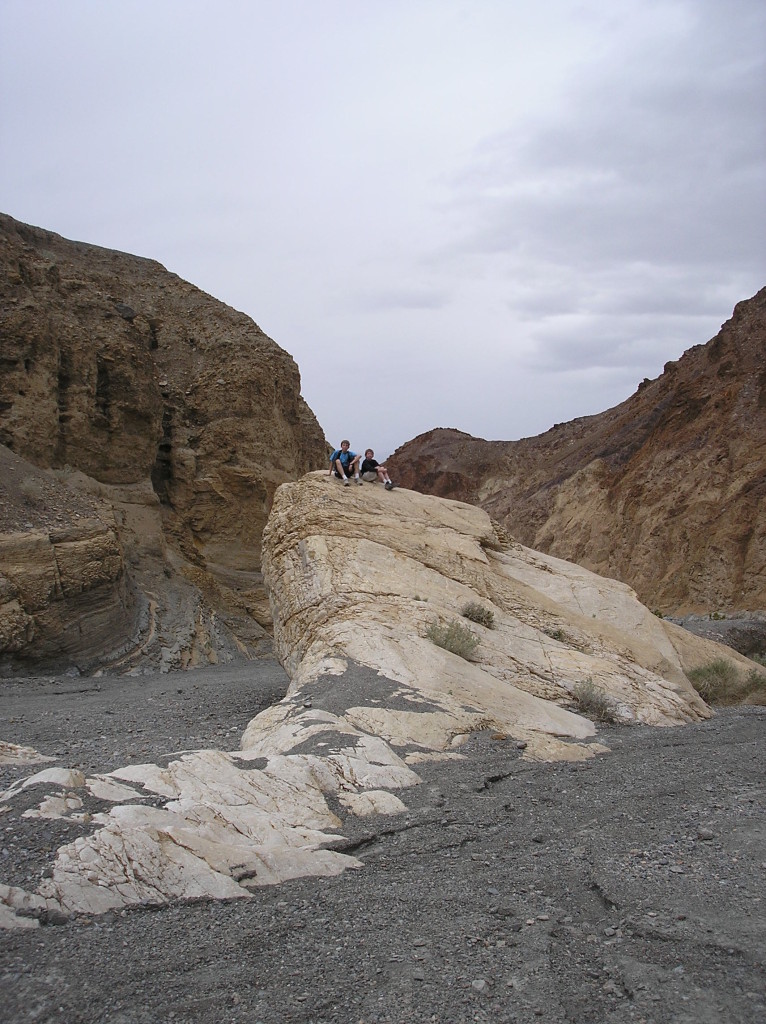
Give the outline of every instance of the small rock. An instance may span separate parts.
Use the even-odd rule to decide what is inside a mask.
[[[715,833],[708,828],[700,827],[697,831],[697,839],[704,841],[712,841],[715,837]]]
[[[471,982],[473,990],[479,993],[484,993],[487,989],[487,982],[483,979],[477,979]]]

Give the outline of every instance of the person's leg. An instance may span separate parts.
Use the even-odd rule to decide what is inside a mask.
[[[349,468],[353,470],[354,477],[357,484],[361,486],[362,482],[359,474],[359,470],[361,457],[358,454],[351,462]]]
[[[349,481],[344,469],[343,465],[340,459],[336,459],[335,466],[336,472],[346,485],[350,482]]]

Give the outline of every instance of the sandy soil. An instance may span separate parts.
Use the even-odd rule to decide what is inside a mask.
[[[707,723],[675,729],[608,727],[599,732],[613,752],[581,765],[526,762],[513,742],[480,734],[466,746],[467,761],[419,767],[424,784],[402,794],[410,812],[397,818],[347,819],[338,846],[355,853],[365,866],[330,880],[305,879],[258,891],[253,899],[141,908],[29,930],[0,932],[0,1015],[5,1024],[24,1022],[246,1022],[250,1024],[533,1022],[670,1024],[759,1023],[766,1019],[764,890],[766,886],[766,708],[724,711]],[[288,681],[277,663],[264,659],[241,669],[215,669],[134,679],[53,677],[0,682],[0,739],[33,746],[62,765],[104,771],[134,760],[161,760],[174,750],[203,746],[235,749],[247,720],[283,694]],[[0,816],[0,880],[33,887],[61,844],[83,826],[53,822],[47,835],[20,817],[24,804]],[[35,769],[3,768],[0,787]]]

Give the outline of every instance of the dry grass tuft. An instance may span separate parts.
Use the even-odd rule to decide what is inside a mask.
[[[470,602],[463,606],[461,612],[462,616],[476,623],[484,626],[490,629],[494,628],[494,614],[492,610],[483,606],[476,602]]]
[[[481,641],[468,627],[461,624],[458,620],[453,620],[442,627],[435,619],[426,630],[426,637],[439,647],[447,650],[469,661]]]
[[[754,668],[746,673],[739,672],[734,664],[724,659],[718,659],[688,672],[687,676],[694,687],[706,703],[723,706],[743,703],[766,704],[766,673],[758,668]]]
[[[578,706],[578,711],[597,721],[607,723],[615,723],[619,721],[616,703],[604,690],[594,684],[591,678],[574,686],[573,693]]]

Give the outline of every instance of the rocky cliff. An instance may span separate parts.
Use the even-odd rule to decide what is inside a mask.
[[[259,577],[261,536],[276,486],[326,462],[326,443],[318,423],[301,396],[299,372],[294,360],[249,319],[148,260],[80,243],[0,217],[0,443],[35,469],[47,470],[61,497],[54,529],[69,531],[67,492],[104,506],[113,536],[127,563],[118,570],[122,588],[136,586],[135,615],[143,609],[144,625],[127,615],[113,648],[156,635],[155,654],[178,666],[194,659],[189,644],[179,646],[170,636],[190,631],[214,657],[219,629],[229,632],[228,647],[247,653],[264,633],[255,620],[269,622]],[[3,528],[13,536],[36,530],[43,502],[28,495],[23,516]],[[4,649],[20,665],[26,649],[16,629],[13,647]],[[14,569],[12,590],[23,595],[26,585]],[[8,560],[2,553],[0,549],[0,574],[8,579]],[[42,484],[30,469],[28,485],[33,491]],[[83,661],[91,658],[93,643],[82,645]]]
[[[556,425],[541,436],[514,441],[485,441],[454,430],[436,429],[407,442],[387,461],[391,471],[406,487],[479,504],[521,542],[630,584],[650,607],[672,615],[766,608],[766,288],[739,304],[718,335],[706,344],[693,347],[654,380],[644,380],[631,398],[604,413]]]

